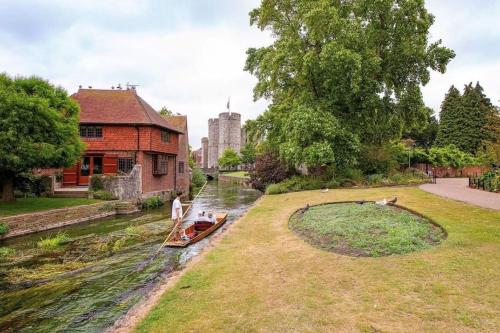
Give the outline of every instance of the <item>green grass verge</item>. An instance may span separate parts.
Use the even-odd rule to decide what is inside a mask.
[[[388,206],[382,206],[371,203],[360,204],[354,203],[342,203],[316,206],[309,209],[304,213],[300,211],[293,215],[290,221],[290,227],[309,243],[324,249],[344,254],[356,256],[371,256],[375,257],[396,254],[403,254],[428,248],[439,243],[445,236],[443,230],[426,219],[399,208]]]
[[[250,178],[247,171],[238,171],[234,172],[226,172],[219,174],[222,176],[226,176],[242,178]]]
[[[466,332],[496,332],[500,326],[500,270],[496,269],[500,261],[500,212],[481,208],[436,196],[414,188],[372,188],[366,189],[331,190],[327,194],[316,191],[290,193],[282,195],[265,196],[238,222],[232,226],[218,243],[203,257],[191,266],[161,298],[159,302],[134,331],[141,332]],[[382,257],[353,257],[325,251],[310,246],[288,228],[288,219],[300,207],[337,201],[358,200],[376,200],[397,196],[399,204],[421,213],[441,225],[449,235],[439,246],[407,254]]]
[[[47,210],[81,205],[85,205],[100,202],[100,200],[81,198],[44,198],[41,197],[37,198],[19,198],[14,202],[10,203],[0,202],[0,216],[8,216],[20,214],[29,213]]]

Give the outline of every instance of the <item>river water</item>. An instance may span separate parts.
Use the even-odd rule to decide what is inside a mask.
[[[209,243],[209,237],[185,249],[164,248],[153,260],[153,255],[172,227],[170,219],[170,204],[160,209],[151,210],[132,215],[114,217],[2,241],[0,247],[7,247],[15,250],[13,254],[0,256],[0,332],[100,332],[109,326],[142,298],[146,293],[169,273],[179,268],[181,264],[200,252]],[[259,196],[259,192],[239,185],[209,182],[202,193],[197,198],[186,219],[191,221],[199,210],[227,211],[229,215],[226,224],[215,233],[224,232],[228,225],[244,213]],[[53,236],[62,231],[70,237],[64,246],[54,249],[43,249],[36,245],[40,239]]]

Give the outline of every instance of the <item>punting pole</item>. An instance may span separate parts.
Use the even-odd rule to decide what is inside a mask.
[[[207,181],[206,181],[198,193],[192,201],[191,205],[190,205],[184,213],[180,220],[177,222],[169,234],[156,252],[153,258],[157,255],[166,244],[173,233],[178,227],[182,222],[184,218],[193,205],[194,202],[203,190],[207,183]]]

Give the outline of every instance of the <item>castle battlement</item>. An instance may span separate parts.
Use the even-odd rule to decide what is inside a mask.
[[[207,157],[206,167],[204,161],[204,167],[212,168],[218,166],[218,160],[223,153],[227,148],[231,148],[239,153],[242,145],[242,137],[241,120],[241,116],[239,113],[229,112],[221,112],[218,118],[210,118],[208,121],[208,143],[202,139],[202,147],[207,147],[207,153],[203,155]]]

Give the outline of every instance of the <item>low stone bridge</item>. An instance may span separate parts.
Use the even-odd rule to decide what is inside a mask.
[[[219,170],[216,168],[202,168],[203,173],[206,175],[209,180],[210,180],[214,179]]]

